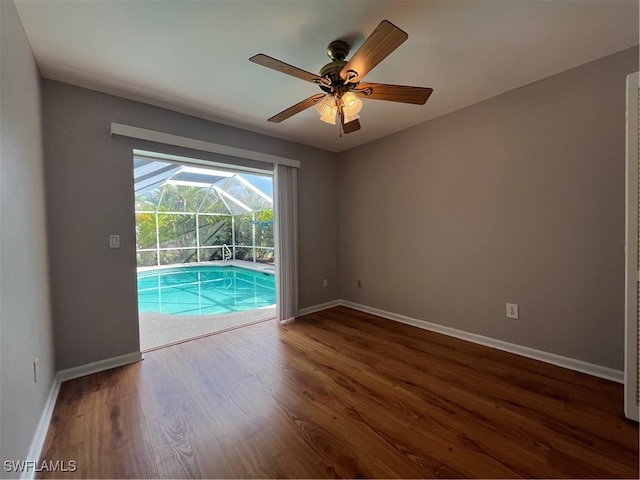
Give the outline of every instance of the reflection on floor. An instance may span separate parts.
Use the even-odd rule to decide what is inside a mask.
[[[276,317],[276,310],[275,305],[259,309],[227,314],[190,316],[171,315],[152,312],[139,313],[140,327],[141,351],[147,351],[193,339],[272,318]]]

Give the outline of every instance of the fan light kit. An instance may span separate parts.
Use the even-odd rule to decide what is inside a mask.
[[[344,116],[344,123],[349,123],[359,118],[358,113],[362,107],[362,101],[357,98],[352,92],[347,92],[340,99],[333,94],[327,94],[316,104],[316,108],[320,115],[320,120],[330,124],[336,125],[336,115],[342,105],[342,113]]]
[[[334,40],[327,48],[327,55],[333,60],[323,67],[317,75],[295,67],[263,54],[258,54],[248,59],[252,62],[318,85],[326,93],[314,95],[271,117],[268,121],[278,123],[314,105],[320,115],[320,120],[335,125],[337,116],[340,121],[340,135],[351,133],[360,129],[359,114],[363,104],[360,98],[366,98],[421,105],[425,104],[433,90],[429,88],[361,82],[362,78],[408,38],[408,34],[397,27],[387,20],[383,20],[348,62],[345,59],[350,49],[349,44],[342,40]]]

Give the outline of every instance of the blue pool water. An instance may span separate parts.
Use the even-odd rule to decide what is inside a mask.
[[[201,315],[229,313],[275,305],[275,279],[273,275],[230,266],[194,266],[156,269],[138,272],[138,298],[139,312],[155,312],[180,315]]]

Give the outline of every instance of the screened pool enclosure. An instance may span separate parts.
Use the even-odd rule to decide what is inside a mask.
[[[139,267],[234,259],[265,263],[272,263],[274,258],[273,212],[273,188],[272,177],[249,173],[240,173],[186,165],[145,157],[134,157],[136,236],[137,263]]]

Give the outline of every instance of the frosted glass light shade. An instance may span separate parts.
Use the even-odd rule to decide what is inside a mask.
[[[330,113],[335,106],[336,101],[334,96],[330,94],[326,94],[316,105],[316,108],[319,113],[322,116]]]
[[[343,110],[346,115],[350,116],[354,116],[358,114],[362,107],[362,101],[355,96],[352,92],[346,92],[342,97]]]
[[[316,104],[316,109],[321,115],[320,119],[325,122],[335,125],[335,116],[337,112],[336,100],[334,96],[328,93],[321,101]]]
[[[344,118],[344,123],[348,123],[355,120],[360,118],[359,115],[348,115],[345,111]]]
[[[325,122],[334,125],[336,124],[335,115],[335,110],[334,110],[324,115],[321,115],[320,120],[324,121]]]

